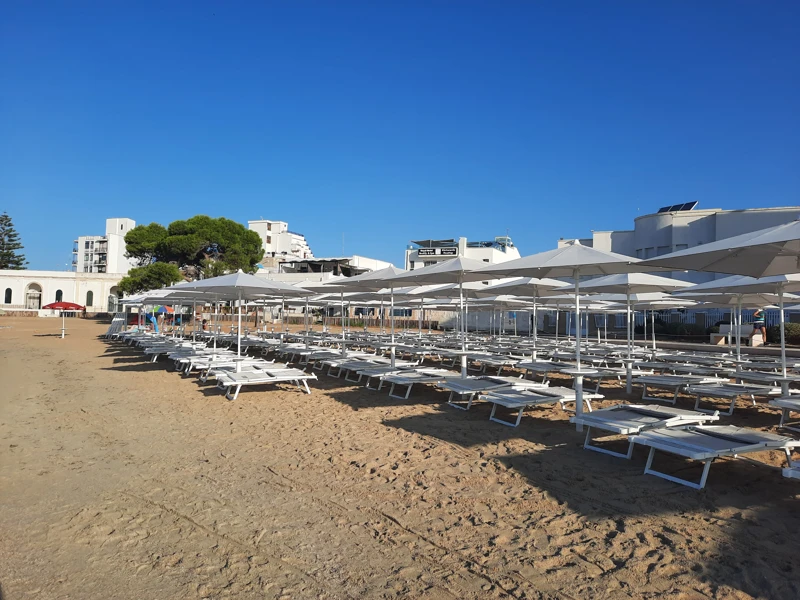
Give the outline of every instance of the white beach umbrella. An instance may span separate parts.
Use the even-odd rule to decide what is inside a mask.
[[[449,284],[454,283],[459,285],[461,314],[461,344],[462,348],[461,367],[461,374],[463,378],[467,378],[466,339],[466,331],[464,313],[464,304],[463,285],[466,280],[465,274],[486,265],[481,261],[459,257],[453,259],[442,261],[430,266],[405,272],[384,280],[387,285],[392,284],[410,283],[423,284]],[[481,278],[475,278],[468,281],[477,281]]]
[[[588,275],[604,275],[644,271],[637,259],[619,254],[603,251],[574,242],[556,249],[481,268],[469,274],[468,280],[478,280],[486,278],[511,277],[572,277],[575,283],[575,307],[576,319],[580,324],[580,277]],[[576,399],[576,412],[579,416],[583,413],[582,372],[580,356],[581,336],[581,327],[577,326],[576,331],[575,357],[576,361],[575,381]],[[582,426],[578,424],[578,431],[582,430]]]
[[[241,356],[241,328],[242,304],[244,300],[261,298],[266,296],[289,297],[299,297],[313,295],[310,291],[278,281],[270,280],[247,274],[240,270],[236,273],[181,284],[180,289],[184,291],[196,291],[209,293],[217,298],[238,299],[237,356]],[[240,366],[237,361],[237,371]]]
[[[631,295],[635,294],[655,292],[667,292],[691,286],[692,283],[684,281],[646,273],[617,273],[583,282],[582,291],[590,293],[595,292],[612,294],[617,293],[626,295],[627,305],[627,322],[626,329],[628,361],[626,365],[626,393],[632,393],[632,373],[631,369],[632,349]]]
[[[689,270],[744,275],[755,277],[800,273],[800,219],[789,223],[719,240],[644,261],[644,266],[680,270]]]

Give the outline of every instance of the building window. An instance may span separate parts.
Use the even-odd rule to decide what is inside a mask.
[[[4,303],[7,304],[11,304],[12,300],[12,289],[10,288],[6,288],[4,298]]]
[[[679,251],[684,250],[688,248],[688,245],[686,244],[676,244],[675,247],[675,251]]]
[[[61,302],[63,298],[63,293],[60,289],[56,291],[55,296],[55,302]]]
[[[90,248],[89,241],[85,241],[84,249],[87,250]]]
[[[86,306],[90,308],[93,304],[93,291],[88,291],[86,295]]]
[[[271,223],[267,223],[267,231],[271,231],[272,230],[271,225]]]
[[[271,244],[272,242],[271,236],[267,235],[266,238],[266,242],[267,244]]]
[[[661,256],[670,253],[670,247],[668,246],[661,246],[657,248],[657,256]]]

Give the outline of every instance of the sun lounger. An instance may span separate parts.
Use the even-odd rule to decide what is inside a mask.
[[[727,383],[717,384],[691,385],[685,388],[687,393],[696,395],[695,410],[708,413],[716,411],[699,407],[702,398],[724,398],[730,400],[729,410],[725,411],[720,411],[719,414],[729,416],[734,412],[736,399],[743,396],[750,397],[755,406],[755,397],[766,397],[775,396],[780,394],[780,387],[775,387]]]
[[[441,369],[425,369],[406,372],[401,372],[387,375],[382,378],[377,390],[381,390],[385,382],[391,384],[389,392],[390,397],[407,400],[415,383],[430,384],[436,384],[447,380],[447,378],[459,378],[458,374],[454,372]],[[395,395],[394,392],[396,386],[406,387],[406,392],[404,396]]]
[[[630,459],[634,445],[633,441],[629,440],[628,450],[625,454],[617,452],[591,444],[593,428],[622,435],[631,435],[640,433],[645,430],[669,428],[709,422],[719,420],[717,414],[709,415],[698,412],[669,407],[649,405],[630,405],[622,404],[571,417],[570,422],[587,426],[584,448],[590,450],[619,457]]]
[[[790,430],[800,432],[800,423],[794,422],[789,422],[792,413],[800,413],[800,398],[794,397],[781,397],[771,400],[769,403],[770,405],[781,409],[781,417],[779,427]]]
[[[630,437],[633,443],[648,446],[650,450],[644,473],[654,475],[670,481],[696,489],[701,489],[705,486],[710,466],[716,459],[726,457],[735,457],[746,454],[770,450],[779,450],[785,453],[790,468],[794,467],[791,458],[792,449],[800,446],[800,442],[787,437],[739,427],[714,425],[710,426],[697,425],[678,429],[660,429],[645,431]],[[658,471],[652,468],[653,459],[657,450],[702,462],[704,466],[699,483],[694,482]]]
[[[642,401],[648,401],[669,402],[675,405],[679,393],[687,387],[691,385],[697,385],[711,383],[724,383],[726,380],[713,377],[693,376],[683,375],[648,375],[635,378],[635,382],[642,385]],[[647,395],[647,387],[673,391],[673,396],[671,400],[661,397]]]
[[[243,386],[271,384],[283,382],[294,382],[301,391],[305,389],[306,393],[311,394],[307,381],[311,379],[316,379],[316,375],[307,373],[299,369],[284,369],[273,371],[252,371],[221,373],[217,376],[217,386],[225,390],[225,396],[230,400],[235,400]],[[231,389],[234,390],[231,396]]]
[[[546,384],[535,382],[521,378],[494,376],[487,377],[474,377],[449,379],[436,385],[439,389],[451,391],[447,402],[450,406],[462,410],[469,410],[476,398],[482,393],[503,388],[532,389],[540,389],[547,388]],[[456,396],[460,402],[467,401],[466,406],[455,400]]]
[[[566,410],[566,404],[576,400],[574,390],[562,387],[552,388],[524,389],[505,388],[481,393],[480,398],[493,404],[489,420],[508,426],[515,427],[519,425],[525,408],[532,406],[551,405],[556,403],[560,404],[562,410]],[[516,420],[512,422],[495,417],[498,405],[517,412]],[[598,394],[584,393],[583,398],[587,405],[589,411],[591,411],[591,400],[604,397]]]

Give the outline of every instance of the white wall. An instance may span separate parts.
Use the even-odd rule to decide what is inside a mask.
[[[92,306],[87,306],[87,312],[106,312],[108,308],[108,296],[116,291],[116,287],[123,274],[76,273],[67,271],[0,270],[0,308],[27,308],[26,301],[27,291],[38,286],[41,290],[41,306],[55,302],[57,289],[62,291],[62,301],[86,305],[88,292],[92,291],[93,297]],[[5,304],[6,292],[10,288],[13,294],[10,305]]]

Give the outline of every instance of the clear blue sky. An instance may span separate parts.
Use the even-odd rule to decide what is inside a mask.
[[[140,2],[4,2],[0,8],[0,209],[9,211],[23,237],[31,268],[64,269],[77,235],[103,234],[105,217],[128,216],[140,223],[169,221],[201,213],[245,221],[261,217],[288,221],[291,229],[305,234],[317,256],[341,254],[357,253],[402,263],[402,251],[410,239],[465,236],[476,241],[509,232],[524,255],[552,248],[559,237],[586,236],[591,230],[630,228],[633,218],[668,204],[699,200],[701,207],[741,208],[800,204],[800,2],[712,1],[425,1]]]

